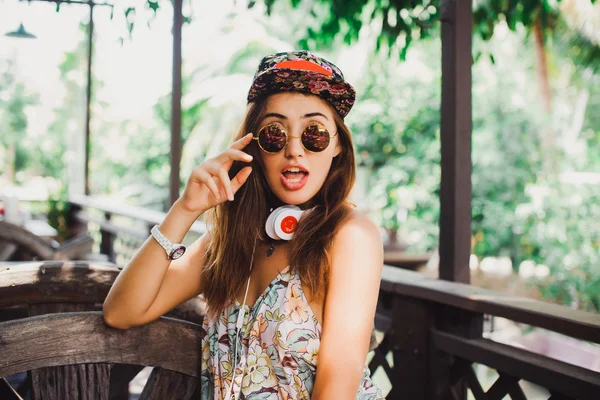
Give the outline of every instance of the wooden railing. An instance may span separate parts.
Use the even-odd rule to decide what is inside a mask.
[[[151,228],[155,225],[160,224],[165,217],[165,213],[142,208],[110,204],[87,197],[73,197],[69,199],[71,205],[69,218],[71,231],[80,233],[87,232],[97,239],[98,247],[97,252],[105,256],[107,260],[123,267],[133,254],[149,236]],[[185,242],[190,242],[205,232],[206,228],[204,223],[197,221],[192,225]]]
[[[547,388],[553,399],[600,399],[600,373],[489,339],[483,336],[484,316],[500,317],[537,327],[596,344],[600,343],[600,315],[571,309],[561,306],[530,299],[518,297],[472,286],[425,277],[415,272],[384,266],[376,325],[386,333],[370,364],[371,372],[383,367],[393,387],[387,398],[434,399],[463,399],[468,387],[476,399],[501,399],[508,395],[514,400],[526,398],[518,381],[525,380]],[[497,371],[499,378],[485,392],[473,369],[475,363],[485,365]]]
[[[496,342],[486,336],[483,331],[484,321],[499,317],[547,330],[589,343],[600,344],[600,315],[571,309],[561,306],[466,285],[429,278],[418,273],[388,266],[384,267],[375,326],[384,338],[372,354],[369,364],[372,374],[386,373],[391,389],[386,397],[390,399],[465,399],[469,390],[475,399],[501,399],[508,395],[514,400],[527,398],[519,383],[524,380],[548,389],[551,399],[600,399],[600,372],[561,361],[518,347]],[[100,248],[112,261],[129,257],[114,244],[128,236],[134,238],[133,250],[147,237],[150,227],[162,220],[165,214],[136,209],[110,208],[87,199],[73,201],[74,216],[76,221],[97,230],[101,239]],[[475,364],[483,364],[496,371],[499,378],[485,391],[474,369]],[[192,229],[192,234],[202,234],[204,227],[199,223]],[[120,224],[116,218],[130,219],[128,223]],[[105,217],[98,218],[98,212]]]

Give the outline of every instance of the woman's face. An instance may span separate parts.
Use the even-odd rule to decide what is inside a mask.
[[[282,125],[288,136],[288,142],[286,148],[275,154],[267,153],[261,150],[261,154],[265,167],[267,181],[273,193],[284,203],[296,205],[302,204],[313,198],[321,188],[327,176],[334,157],[340,153],[341,149],[339,144],[336,126],[331,108],[320,97],[293,92],[286,92],[273,95],[267,99],[265,116],[260,123],[260,127],[276,122]],[[317,153],[309,152],[303,147],[300,137],[305,128],[311,123],[317,122],[324,125],[332,137],[328,146],[325,150]]]

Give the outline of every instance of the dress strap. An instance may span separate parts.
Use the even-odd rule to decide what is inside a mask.
[[[236,338],[234,347],[232,369],[233,367],[233,375],[231,383],[226,393],[225,398],[227,400],[231,399],[231,396],[236,376],[237,364],[237,345],[239,341],[240,334],[245,314],[246,308],[245,308],[249,286],[251,278],[251,274],[249,275],[247,283],[242,306],[239,311],[237,320],[236,325],[236,331],[235,336]],[[251,273],[252,270],[255,251],[256,249],[257,239],[255,239],[249,268]],[[242,353],[242,360],[240,360],[242,364],[242,379],[243,377],[243,367],[245,363],[245,360]],[[237,399],[239,395],[239,391],[234,398]]]

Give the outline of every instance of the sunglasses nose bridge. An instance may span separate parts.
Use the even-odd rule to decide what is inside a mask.
[[[293,135],[287,134],[287,141],[286,146],[284,150],[286,155],[290,157],[298,156],[304,154],[305,150],[304,146],[301,140],[301,135]]]

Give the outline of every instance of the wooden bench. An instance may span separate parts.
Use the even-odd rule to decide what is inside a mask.
[[[111,389],[111,375],[114,365],[125,364],[139,367],[155,366],[142,392],[141,399],[184,399],[199,398],[198,377],[201,365],[200,349],[201,339],[200,325],[185,321],[163,317],[146,325],[125,330],[112,329],[105,324],[100,311],[49,314],[8,321],[0,322],[0,378],[28,371],[31,375],[31,388],[34,399],[55,400],[87,399],[92,400],[108,400]]]
[[[120,269],[112,263],[102,263],[47,261],[8,264],[0,267],[0,323],[13,322],[50,314],[74,312],[100,312],[104,300]],[[144,365],[132,365],[128,362],[116,360],[110,363],[111,399],[128,399],[128,384],[140,371]],[[197,325],[201,324],[205,311],[205,302],[198,297],[182,304],[167,314],[168,317],[191,322]],[[61,382],[56,374],[64,374],[58,369],[51,372],[45,371],[43,377],[38,370],[30,372],[23,391],[39,390],[34,387],[40,386],[42,381]],[[85,378],[74,375],[69,379],[77,381]],[[0,354],[5,352],[0,335]],[[62,331],[55,331],[54,336]],[[85,385],[85,379],[80,382]]]

